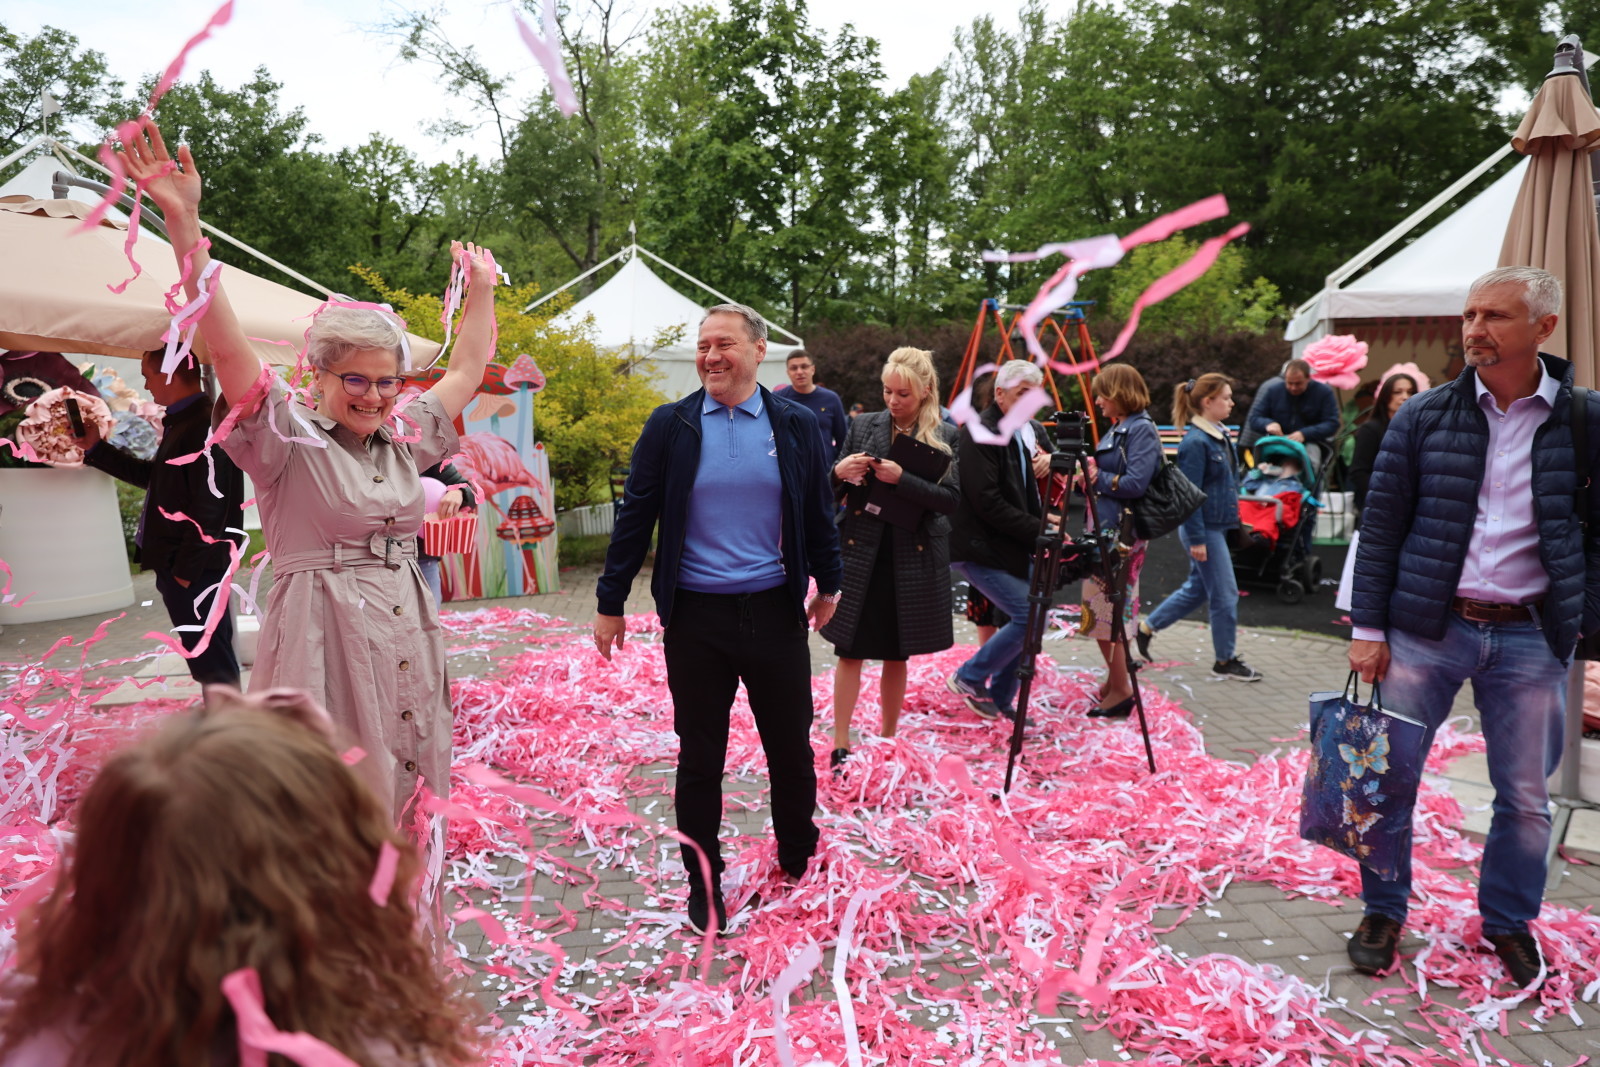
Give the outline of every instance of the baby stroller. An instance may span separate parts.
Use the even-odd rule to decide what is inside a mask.
[[[1322,472],[1301,443],[1282,436],[1269,436],[1258,439],[1247,453],[1253,465],[1247,465],[1240,486],[1240,537],[1232,558],[1238,585],[1274,586],[1279,599],[1286,604],[1297,603],[1321,585],[1322,561],[1310,551],[1320,500]]]

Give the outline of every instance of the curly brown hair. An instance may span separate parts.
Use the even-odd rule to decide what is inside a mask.
[[[473,1005],[451,986],[418,932],[409,897],[421,869],[416,849],[388,825],[383,807],[322,736],[302,722],[225,698],[220,710],[183,715],[108,760],[76,810],[77,836],[52,892],[18,928],[19,972],[26,981],[0,1027],[0,1053],[46,1027],[70,1028],[76,1039],[75,1065],[110,1067],[210,1067],[236,1043],[234,1015],[219,986],[225,976],[244,967],[259,972],[266,1012],[280,1030],[307,1032],[367,1067],[384,1044],[442,1065],[478,1062]],[[399,851],[398,871],[385,906],[375,906],[369,887],[385,842]]]

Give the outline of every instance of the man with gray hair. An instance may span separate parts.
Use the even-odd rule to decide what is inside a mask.
[[[1005,445],[978,444],[968,432],[960,436],[958,458],[962,497],[952,523],[950,542],[952,568],[1010,619],[948,679],[947,686],[980,718],[1010,717],[1019,683],[1017,674],[1026,635],[1031,565],[1042,509],[1037,482],[1048,473],[1052,445],[1042,425],[1030,419]],[[1041,386],[1041,368],[1023,358],[1005,362],[995,376],[993,404],[981,414],[980,424],[996,433],[1000,420],[1024,393]]]
[[[799,404],[776,396],[756,382],[757,367],[766,355],[766,321],[743,304],[722,304],[708,309],[700,326],[695,364],[704,388],[653,411],[636,444],[599,586],[593,639],[605,659],[624,642],[624,603],[659,526],[651,586],[660,622],[680,753],[675,795],[678,828],[696,847],[683,848],[689,887],[688,921],[698,930],[727,929],[727,915],[720,889],[722,790],[731,709],[740,681],[744,682],[769,767],[778,865],[790,879],[803,876],[819,839],[813,816],[817,786],[809,734],[813,719],[807,620],[819,628],[829,621],[840,597],[842,572],[830,470],[815,416]],[[808,584],[815,577],[818,593],[807,602]],[[701,853],[709,863],[709,882],[701,869]]]
[[[1518,987],[1528,988],[1545,973],[1539,946],[1528,927],[1542,905],[1551,822],[1547,783],[1561,756],[1567,670],[1579,636],[1600,627],[1600,569],[1588,564],[1600,551],[1589,531],[1600,527],[1600,491],[1590,495],[1589,515],[1575,515],[1576,459],[1573,432],[1573,364],[1538,350],[1555,330],[1561,299],[1560,281],[1536,267],[1505,267],[1483,275],[1470,288],[1461,324],[1466,370],[1454,381],[1423,392],[1400,408],[1383,439],[1370,484],[1354,575],[1350,665],[1368,682],[1381,682],[1382,706],[1425,724],[1425,750],[1465,681],[1472,681],[1496,797],[1478,884],[1482,931]],[[1374,975],[1393,967],[1411,888],[1409,802],[1397,879],[1386,883],[1364,866],[1361,871],[1365,915],[1347,949],[1355,968]],[[1599,468],[1600,400],[1590,391],[1584,408],[1589,469]]]

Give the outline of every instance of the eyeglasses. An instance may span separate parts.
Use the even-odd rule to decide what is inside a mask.
[[[405,384],[405,378],[397,376],[392,376],[374,379],[358,374],[335,375],[342,380],[346,393],[351,396],[358,397],[365,396],[373,385],[377,386],[379,396],[383,398],[394,398]]]

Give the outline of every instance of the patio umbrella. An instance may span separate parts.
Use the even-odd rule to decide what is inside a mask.
[[[1560,323],[1545,349],[1574,361],[1578,385],[1593,386],[1596,380],[1596,310],[1600,303],[1600,225],[1597,221],[1589,153],[1600,146],[1600,119],[1579,68],[1570,57],[1583,55],[1574,38],[1568,38],[1557,52],[1557,69],[1547,76],[1513,138],[1513,148],[1531,158],[1504,238],[1499,265],[1531,265],[1550,271],[1563,281],[1564,301]]]
[[[140,358],[144,352],[161,347],[170,319],[163,296],[179,276],[170,246],[141,232],[133,252],[143,271],[120,295],[109,290],[133,274],[124,251],[127,222],[107,219],[88,233],[75,233],[91,206],[72,200],[40,200],[15,196],[0,198],[0,349],[52,351]],[[312,313],[322,300],[225,264],[220,277],[240,321],[260,358],[272,364],[293,365]],[[411,334],[412,353],[417,365],[425,365],[439,349],[438,343]],[[205,353],[197,338],[196,350]]]

